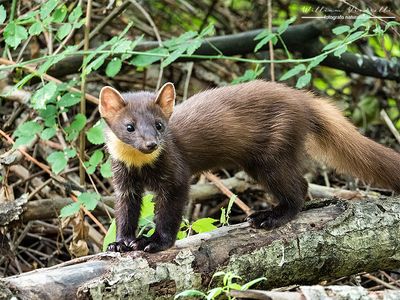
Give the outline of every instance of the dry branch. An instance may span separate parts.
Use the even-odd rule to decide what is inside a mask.
[[[365,271],[400,267],[400,198],[386,198],[388,199],[338,202],[329,206],[311,209],[300,214],[298,218],[287,225],[273,231],[255,230],[244,224],[221,228],[212,232],[194,236],[178,242],[175,248],[156,254],[145,254],[141,252],[133,252],[121,255],[108,253],[99,254],[85,259],[81,259],[56,266],[2,279],[0,285],[7,287],[12,294],[22,299],[70,299],[76,295],[80,298],[107,299],[123,298],[138,299],[154,299],[169,298],[178,291],[191,288],[203,289],[207,288],[212,274],[218,270],[233,271],[247,281],[262,276],[268,279],[264,286],[268,288],[292,284],[306,284]]]

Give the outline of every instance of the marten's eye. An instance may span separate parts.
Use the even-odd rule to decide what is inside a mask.
[[[127,131],[130,132],[136,131],[135,130],[135,129],[133,125],[132,124],[128,124],[126,127]]]
[[[158,121],[155,123],[156,130],[157,129],[159,131],[163,130],[163,128],[164,128],[162,123]]]

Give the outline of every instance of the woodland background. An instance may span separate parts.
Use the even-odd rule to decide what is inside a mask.
[[[115,236],[111,164],[104,147],[103,124],[98,114],[97,97],[102,86],[110,85],[121,91],[136,90],[155,90],[168,80],[176,85],[178,102],[186,100],[190,95],[209,88],[247,81],[257,78],[280,81],[294,87],[307,89],[333,100],[365,135],[400,152],[400,102],[399,97],[400,63],[399,21],[400,3],[396,1],[277,1],[211,0],[105,1],[99,0],[49,1],[0,0],[0,181],[0,274],[5,277],[65,262],[72,258],[100,252]],[[194,178],[191,196],[178,238],[210,231],[218,227],[242,222],[249,210],[263,208],[268,197],[248,178],[237,170],[219,170],[215,175],[208,173]],[[311,182],[310,198],[338,196],[348,199],[357,199],[367,196],[392,196],[391,191],[383,190],[335,173],[311,162],[306,178]],[[332,281],[361,285],[373,290],[389,286],[398,290],[398,271],[372,273],[360,273]],[[145,196],[140,224],[142,234],[151,234],[154,226],[152,221],[154,205],[151,194]]]

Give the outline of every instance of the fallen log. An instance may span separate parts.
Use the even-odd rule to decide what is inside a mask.
[[[103,253],[70,261],[60,265],[6,278],[0,280],[0,289],[21,299],[70,299],[74,297],[101,299],[121,298],[140,299],[163,299],[172,297],[175,293],[187,289],[206,289],[214,272],[220,270],[231,271],[241,276],[245,282],[265,275],[267,281],[262,285],[267,288],[293,284],[308,284],[361,272],[400,267],[400,198],[387,198],[350,201],[327,201],[329,205],[303,211],[295,220],[280,228],[269,231],[252,229],[246,223],[223,227],[211,232],[193,236],[177,242],[174,248],[155,254],[132,252],[123,254]]]
[[[58,217],[61,208],[73,202],[71,198],[57,198],[53,199],[42,199],[28,202],[24,208],[24,211],[22,217],[23,222],[26,222],[34,220],[44,220]],[[374,192],[354,191],[345,190],[337,188],[327,187],[314,184],[309,184],[309,193],[314,198],[328,198],[335,197],[350,200],[369,198],[376,198],[380,195]],[[243,172],[239,172],[233,177],[221,180],[225,186],[235,193],[242,193],[248,190],[262,191],[262,188],[250,180],[250,178]],[[214,197],[223,195],[220,189],[212,183],[200,183],[191,185],[190,196],[194,203],[202,203]],[[114,196],[106,196],[101,198],[101,201],[109,207],[114,207]],[[94,215],[105,215],[104,208],[103,210],[97,209]],[[0,208],[0,225],[3,225],[1,221],[2,212]]]

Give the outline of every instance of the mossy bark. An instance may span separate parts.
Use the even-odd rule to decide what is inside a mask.
[[[175,248],[156,254],[146,254],[139,252],[126,253],[122,255],[106,253],[91,256],[86,262],[82,259],[63,265],[2,279],[0,285],[6,286],[17,296],[24,299],[71,299],[72,295],[81,298],[108,299],[171,299],[176,292],[191,288],[206,289],[214,272],[220,270],[231,271],[239,275],[246,281],[262,276],[268,278],[263,287],[268,288],[291,284],[302,284],[315,283],[325,279],[343,276],[363,271],[400,267],[400,198],[386,198],[388,199],[352,201],[326,201],[322,207],[309,207],[294,220],[285,226],[272,231],[256,230],[242,224],[221,228],[212,232],[195,236],[178,242]]]

